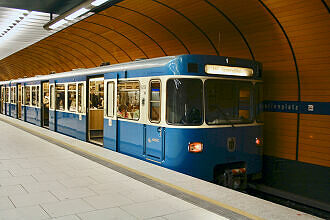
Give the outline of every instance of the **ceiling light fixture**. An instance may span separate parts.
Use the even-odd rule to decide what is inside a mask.
[[[51,20],[46,24],[42,27],[47,30],[50,30],[55,29],[69,22],[72,22],[68,25],[70,25],[92,14],[91,10],[92,10],[101,5],[107,2],[111,2],[114,4],[120,1],[118,0],[88,0],[79,5]]]
[[[61,26],[66,23],[67,23],[67,21],[63,19],[64,20],[59,20],[59,21],[49,26],[50,29],[56,29],[56,28]]]
[[[108,1],[109,0],[96,0],[92,2],[91,5],[95,6],[99,6]]]
[[[89,9],[83,8],[80,9],[73,13],[68,16],[65,17],[66,20],[73,20],[78,17],[84,14],[89,11]]]

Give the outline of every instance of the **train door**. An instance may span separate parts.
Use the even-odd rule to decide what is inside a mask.
[[[164,128],[159,125],[161,118],[161,80],[151,80],[149,86],[149,107],[148,119],[152,124],[146,126],[146,150],[145,148],[146,159],[152,160],[160,162],[164,159],[163,156]]]
[[[89,85],[88,96],[89,98],[88,103],[89,101],[88,108],[88,141],[101,145],[103,145],[103,136],[104,104],[104,79],[103,77],[100,77],[96,78],[90,78],[89,81]]]
[[[41,106],[41,116],[42,124],[41,122],[42,127],[49,128],[49,83],[48,81],[46,82],[42,82],[42,87],[41,96],[42,94],[41,101],[42,101]]]
[[[17,94],[18,96],[17,103],[17,118],[20,119],[21,119],[22,113],[22,88],[21,84],[18,84],[17,87],[17,92],[18,90]]]

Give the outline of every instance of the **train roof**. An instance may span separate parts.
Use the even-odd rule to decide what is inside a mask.
[[[130,70],[145,69],[163,67],[176,60],[186,58],[194,60],[204,61],[215,60],[218,62],[225,63],[225,60],[234,59],[238,61],[246,66],[250,67],[255,63],[259,63],[251,60],[236,58],[231,58],[223,56],[207,55],[178,55],[176,56],[169,56],[157,58],[145,59],[110,65],[91,68],[86,68],[76,69],[71,71],[46,75],[38,75],[33,77],[27,78],[22,78],[8,81],[0,82],[0,85],[11,83],[21,83],[35,81],[45,81],[53,79],[82,76],[89,75],[99,75],[112,72],[118,72]]]
[[[149,59],[145,59],[127,62],[125,63],[116,64],[91,68],[86,68],[76,69],[71,71],[46,75],[39,75],[34,77],[11,80],[12,83],[17,83],[35,81],[40,81],[59,78],[64,78],[74,76],[94,75],[98,75],[111,72],[116,72],[134,69],[144,69],[148,68],[161,67],[167,65],[170,61],[174,60],[177,56],[169,56],[165,57],[155,58]]]

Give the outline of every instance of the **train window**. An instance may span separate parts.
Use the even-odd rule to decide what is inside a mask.
[[[25,88],[23,85],[21,88],[21,93],[22,105],[25,105],[25,101],[24,94]]]
[[[13,104],[17,103],[16,102],[16,87],[11,87],[11,93],[10,98],[11,96],[11,101],[9,101]]]
[[[64,85],[58,84],[60,85],[56,85],[56,110],[60,110],[64,111],[65,109],[65,85]]]
[[[3,86],[1,89],[1,102],[3,103],[5,100],[4,95],[5,97],[4,92],[5,90]]]
[[[36,86],[36,106],[39,107],[40,107],[40,86],[38,86],[40,85]]]
[[[84,85],[83,83],[79,83],[78,86],[78,113],[85,113],[85,101],[84,96],[85,98],[84,93]]]
[[[256,107],[256,121],[258,122],[262,122],[264,121],[263,104],[263,84],[259,83],[256,84],[256,90],[255,95],[256,104],[255,109]]]
[[[117,109],[117,116],[120,118],[139,120],[140,116],[140,87],[139,82],[135,81],[127,81],[123,82],[119,82],[118,85],[118,95],[117,100],[118,104]]]
[[[160,100],[161,94],[161,84],[160,80],[152,80],[150,83],[149,102],[149,120],[152,122],[160,122],[161,116],[161,98]]]
[[[10,96],[10,92],[9,87],[6,87],[6,103],[9,103],[10,102],[10,98],[9,100]]]
[[[28,106],[30,105],[30,89],[31,87],[30,86],[26,86],[25,89],[25,105]]]
[[[169,79],[167,82],[167,88],[166,97],[167,101],[166,108],[166,119],[169,124],[180,125],[201,125],[203,122],[203,82],[199,79],[187,79]]]
[[[228,81],[222,80],[213,79],[205,81],[205,95],[206,123],[210,125],[226,124],[243,123],[248,123],[252,122],[251,111],[251,93],[252,87],[250,82]]]
[[[68,87],[68,104],[67,102],[68,110],[71,112],[76,112],[76,84],[69,84]]]
[[[107,116],[112,117],[114,116],[114,83],[112,82],[108,82],[107,87],[107,106],[108,104],[107,109]]]
[[[90,81],[90,109],[103,109],[104,107],[104,99],[103,101],[104,93],[104,85],[103,80],[99,81]]]
[[[32,106],[36,106],[37,102],[36,89],[36,87],[34,86],[32,86]]]
[[[4,97],[6,104],[8,101],[8,99],[7,88],[4,88],[4,92],[5,92]]]
[[[55,99],[54,94],[55,96],[55,89],[54,85],[50,85],[50,97],[49,95],[50,99],[50,109],[54,109],[55,107]]]

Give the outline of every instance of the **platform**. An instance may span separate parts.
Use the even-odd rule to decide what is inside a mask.
[[[23,122],[0,114],[0,218],[5,220],[14,219],[59,219],[63,220],[108,219],[199,219],[307,219],[319,219],[314,216],[238,192],[149,163],[88,143]]]

